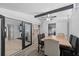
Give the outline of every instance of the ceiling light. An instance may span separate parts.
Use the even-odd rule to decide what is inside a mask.
[[[50,15],[48,13],[47,18],[47,19],[45,20],[50,21]]]
[[[50,18],[45,19],[48,21],[50,21]]]

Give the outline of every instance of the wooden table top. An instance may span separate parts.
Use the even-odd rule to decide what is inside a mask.
[[[43,42],[45,39],[52,39],[58,41],[59,41],[59,45],[61,45],[67,47],[72,47],[68,40],[69,39],[67,39],[64,37],[57,36],[51,35],[53,36],[48,36],[42,39]]]

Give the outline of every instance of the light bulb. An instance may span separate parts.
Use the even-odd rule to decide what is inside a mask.
[[[48,18],[45,20],[50,21],[50,19]]]

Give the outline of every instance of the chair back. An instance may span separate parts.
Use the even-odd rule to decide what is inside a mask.
[[[74,48],[75,50],[77,43],[77,37],[75,36],[74,35],[71,41],[72,48]]]
[[[70,36],[70,41],[69,39],[70,44],[71,44],[73,37],[72,33]]]
[[[42,35],[42,38],[46,37],[45,36],[44,32]]]
[[[54,40],[48,39],[47,38],[44,42],[45,51],[44,49],[45,53],[45,55],[52,56],[60,56],[59,43],[59,42]]]
[[[41,42],[41,34],[38,34],[38,44],[42,43]]]

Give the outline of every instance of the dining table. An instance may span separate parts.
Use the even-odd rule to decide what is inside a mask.
[[[47,36],[44,38],[40,40],[43,41],[47,39],[55,40],[58,41],[60,46],[67,47],[72,47],[72,46],[69,41],[69,38],[68,38],[64,36],[62,36],[50,35],[51,36]]]

